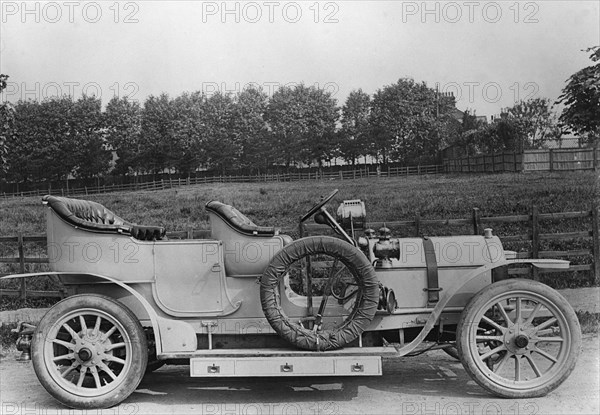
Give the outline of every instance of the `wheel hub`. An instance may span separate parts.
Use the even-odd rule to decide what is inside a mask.
[[[91,359],[93,355],[91,350],[85,347],[83,348],[82,348],[78,351],[78,355],[79,359],[81,359],[82,362],[86,362],[90,360]]]
[[[529,339],[527,336],[523,335],[518,335],[514,340],[515,345],[519,348],[525,348],[529,343]]]
[[[530,347],[531,339],[529,330],[525,327],[517,324],[509,327],[504,336],[504,340],[505,346],[511,353],[521,355],[527,353]]]

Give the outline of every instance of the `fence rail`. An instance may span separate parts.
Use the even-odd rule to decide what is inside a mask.
[[[571,265],[568,271],[593,271],[595,285],[600,283],[600,216],[597,205],[588,211],[561,212],[539,214],[537,206],[532,206],[531,213],[527,215],[481,217],[479,209],[474,208],[470,218],[454,219],[421,219],[417,214],[413,220],[376,222],[367,223],[367,227],[376,229],[384,225],[393,228],[410,228],[414,236],[419,237],[423,235],[423,226],[455,226],[466,225],[472,227],[472,233],[478,235],[482,234],[484,226],[490,224],[528,222],[529,232],[520,234],[501,236],[502,242],[522,242],[531,243],[531,251],[518,252],[516,257],[540,259],[545,258],[592,257],[592,263]],[[0,263],[19,264],[19,273],[26,273],[25,264],[44,264],[49,262],[48,257],[37,257],[25,256],[25,242],[46,243],[46,235],[24,235],[20,233],[15,236],[0,236],[0,243],[17,243],[18,257],[0,257]],[[591,219],[591,230],[556,233],[540,233],[541,222],[569,219]],[[540,250],[540,241],[551,240],[563,240],[566,239],[592,239],[592,249],[571,249],[562,251],[550,250]],[[26,281],[22,278],[20,290],[0,290],[0,295],[27,297],[59,297],[64,294],[59,291],[31,291],[26,289]],[[167,237],[171,239],[206,239],[211,237],[210,229],[187,229],[189,230],[168,232]],[[540,273],[565,272],[565,270],[541,269],[522,267],[509,269],[509,275],[530,275],[537,280]],[[304,224],[303,235],[323,234],[332,230],[327,226],[314,224]],[[283,229],[283,233],[296,233],[298,228]]]
[[[585,148],[583,149],[556,149],[526,150],[522,152],[505,152],[444,159],[443,164],[446,172],[451,173],[514,172],[549,171],[563,171],[592,170],[600,168],[600,148]]]
[[[419,165],[418,166],[390,167],[376,170],[367,168],[329,172],[328,171],[280,173],[253,175],[225,175],[205,177],[172,178],[136,183],[90,186],[74,188],[51,188],[11,193],[2,193],[2,198],[41,196],[47,194],[66,196],[77,196],[103,193],[133,191],[154,191],[193,185],[223,183],[275,182],[285,182],[319,180],[353,180],[358,178],[379,177],[395,177],[439,174],[444,173],[443,165]]]

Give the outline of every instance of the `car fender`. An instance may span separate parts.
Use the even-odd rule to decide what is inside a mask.
[[[496,268],[513,264],[530,264],[538,268],[545,268],[568,269],[569,265],[569,261],[552,259],[502,259],[497,261],[489,263],[473,270],[465,277],[462,284],[453,287],[445,291],[436,305],[433,309],[423,328],[417,337],[409,343],[397,349],[399,356],[403,356],[415,350],[421,343],[433,328],[437,322],[447,304],[458,291],[465,285],[485,272],[492,270]]]
[[[153,328],[156,342],[156,352],[159,359],[162,353],[185,352],[191,352],[197,350],[197,341],[196,334],[192,326],[185,322],[165,318],[158,315],[155,310],[142,295],[130,286],[110,277],[103,275],[91,273],[71,272],[40,272],[38,273],[14,274],[0,277],[0,279],[16,279],[33,277],[37,276],[83,275],[97,278],[115,284],[130,293],[133,297],[137,299],[147,313]]]

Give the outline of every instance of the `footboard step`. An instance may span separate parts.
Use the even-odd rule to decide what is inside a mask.
[[[378,376],[382,374],[382,356],[366,356],[362,355],[352,356],[337,356],[321,354],[316,355],[292,357],[288,356],[272,357],[207,357],[190,359],[190,376],[195,377],[252,377],[301,376]]]

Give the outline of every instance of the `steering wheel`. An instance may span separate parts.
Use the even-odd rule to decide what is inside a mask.
[[[300,222],[303,222],[310,218],[310,217],[318,211],[327,203],[337,194],[339,190],[335,189],[331,194],[314,205],[305,215],[301,217]]]

